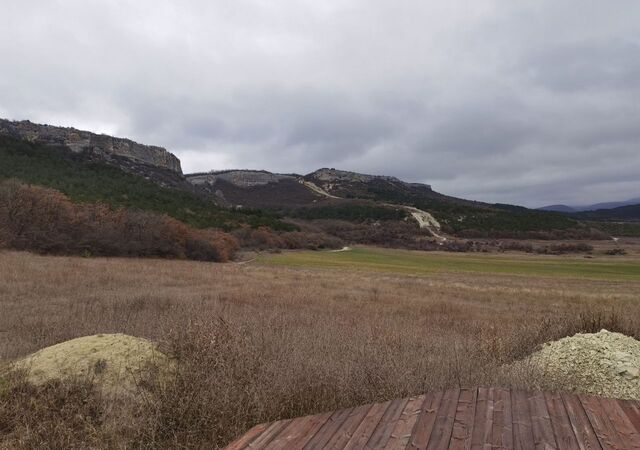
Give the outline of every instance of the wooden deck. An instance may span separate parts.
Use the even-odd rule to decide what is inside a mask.
[[[640,450],[640,402],[561,394],[533,392],[494,388],[473,388],[431,393],[421,396],[361,406],[349,409],[258,425],[227,447],[227,449],[413,449],[479,449],[483,450],[504,449],[613,449]]]

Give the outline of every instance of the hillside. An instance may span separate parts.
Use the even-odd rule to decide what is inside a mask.
[[[75,201],[105,203],[115,207],[135,208],[164,213],[195,227],[212,227],[231,230],[247,224],[253,227],[265,226],[275,230],[291,230],[301,227],[308,231],[320,231],[354,242],[409,246],[443,234],[469,238],[534,238],[545,239],[594,237],[592,230],[575,218],[556,212],[538,211],[510,205],[490,204],[451,197],[434,191],[430,185],[406,182],[391,176],[364,174],[327,168],[320,169],[306,175],[273,173],[259,170],[229,170],[183,175],[179,159],[162,147],[148,146],[131,141],[69,128],[0,120],[0,178],[14,178],[59,190]],[[282,221],[284,217],[293,219],[296,225]]]
[[[545,206],[537,209],[541,210],[571,213],[576,212],[587,212],[613,209],[626,206],[640,205],[640,197],[638,197],[622,201],[603,202],[589,205],[575,206],[561,205],[563,204]]]
[[[281,222],[274,214],[261,211],[237,211],[219,206],[202,194],[188,189],[189,184],[183,182],[184,187],[179,188],[162,186],[158,183],[126,171],[117,166],[96,160],[91,154],[75,153],[64,147],[27,142],[8,137],[0,136],[0,179],[16,178],[25,182],[56,189],[70,197],[73,201],[90,203],[101,202],[114,207],[124,207],[165,213],[185,223],[200,228],[214,227],[228,230],[236,228],[242,224],[248,224],[252,226],[268,226],[274,229],[294,229],[291,225]]]
[[[330,219],[362,222],[368,219],[394,221],[411,220],[410,208],[416,208],[424,213],[432,215],[446,233],[469,237],[525,237],[532,232],[536,237],[549,238],[548,232],[586,232],[585,228],[575,220],[555,212],[538,211],[509,205],[494,205],[451,197],[436,192],[429,185],[418,183],[408,183],[394,177],[373,175],[323,168],[306,175],[286,174],[276,174],[264,171],[244,170],[235,170],[186,175],[187,180],[229,204],[274,210],[286,216],[310,220]]]
[[[640,221],[640,204],[633,205],[623,206],[609,209],[600,209],[592,211],[584,211],[573,214],[574,217],[584,220],[605,221]]]
[[[164,148],[156,146],[143,145],[127,139],[114,137],[73,128],[61,127],[43,124],[36,124],[27,120],[21,121],[11,121],[0,118],[0,135],[40,144],[59,147],[63,146],[75,153],[91,153],[103,159],[118,163],[124,158],[136,163],[164,169],[178,174],[182,174],[180,162],[178,158]]]

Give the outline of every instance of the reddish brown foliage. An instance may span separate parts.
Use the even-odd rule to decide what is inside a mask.
[[[53,254],[84,254],[88,255],[161,257],[215,261],[228,261],[237,249],[237,242],[231,235],[215,230],[197,230],[165,215],[150,212],[122,209],[114,210],[103,204],[73,204],[63,193],[50,189],[27,185],[15,180],[9,180],[0,184],[0,243],[9,248]]]

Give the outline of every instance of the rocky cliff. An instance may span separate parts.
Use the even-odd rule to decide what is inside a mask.
[[[238,187],[246,188],[256,186],[262,186],[271,183],[275,183],[287,179],[295,179],[295,175],[286,175],[257,170],[230,170],[226,171],[215,171],[204,173],[189,174],[186,176],[189,181],[196,185],[209,184],[213,185],[220,181],[226,181]]]
[[[0,135],[3,135],[38,143],[55,146],[64,146],[77,153],[88,152],[106,160],[125,158],[134,162],[169,170],[181,175],[182,172],[179,159],[162,147],[143,145],[127,139],[113,137],[70,128],[36,124],[29,121],[12,121],[0,119]]]
[[[305,178],[313,179],[322,183],[338,183],[342,182],[353,183],[368,183],[376,181],[383,181],[400,184],[408,186],[413,186],[431,189],[430,185],[419,183],[407,183],[393,176],[377,175],[372,175],[353,172],[334,169],[335,168],[322,168],[305,176]]]

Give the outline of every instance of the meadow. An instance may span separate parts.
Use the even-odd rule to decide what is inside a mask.
[[[617,258],[573,256],[532,256],[514,253],[498,255],[493,254],[428,252],[360,247],[346,251],[334,252],[319,252],[303,251],[261,256],[260,263],[275,266],[385,272],[404,275],[429,275],[446,273],[525,276],[530,277],[572,278],[629,281],[640,281],[640,260],[633,258]]]
[[[636,257],[614,259],[544,258],[521,255],[454,255],[360,249],[351,252],[321,253],[296,252],[265,256],[245,264],[145,259],[36,256],[25,252],[0,251],[0,366],[47,346],[83,335],[120,332],[153,340],[177,362],[177,371],[168,382],[140,380],[141,397],[114,400],[100,396],[86,379],[35,387],[7,375],[0,383],[0,448],[219,448],[257,423],[401,397],[457,386],[489,385],[538,389],[572,389],[570,380],[553,380],[530,376],[527,370],[511,370],[509,364],[530,354],[542,343],[579,332],[606,328],[640,338],[640,281]]]

